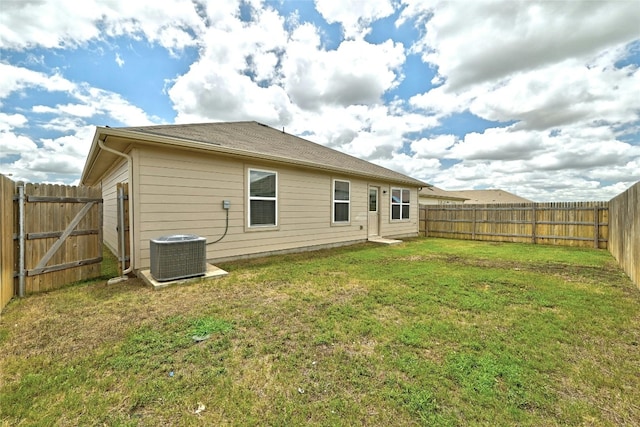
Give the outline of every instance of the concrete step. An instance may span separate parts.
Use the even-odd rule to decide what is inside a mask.
[[[377,236],[373,236],[375,237],[369,237],[368,240],[370,242],[389,245],[398,244],[403,242],[400,240],[390,239]]]

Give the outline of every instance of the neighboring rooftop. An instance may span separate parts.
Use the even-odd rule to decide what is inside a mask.
[[[531,203],[531,200],[521,197],[507,191],[499,189],[488,189],[484,190],[472,190],[454,191],[450,192],[459,197],[463,197],[467,199],[464,203],[467,204],[483,204],[506,203]]]
[[[449,191],[436,187],[431,187],[427,188],[423,188],[418,195],[423,198],[451,201],[459,203],[472,204],[517,203],[531,203],[531,200],[521,197],[507,191],[499,189],[473,190]]]
[[[454,192],[444,190],[440,188],[435,186],[434,186],[424,188],[418,193],[421,198],[423,197],[433,199],[450,201],[462,203],[468,198],[455,195]]]

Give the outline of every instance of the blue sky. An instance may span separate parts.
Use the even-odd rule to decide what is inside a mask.
[[[18,0],[3,0],[0,27],[0,172],[20,181],[74,183],[78,181],[96,126],[128,126],[215,121],[256,120],[450,190],[500,188],[537,201],[608,200],[640,179],[640,8],[637,1],[600,2],[596,1],[494,1],[450,2],[407,0],[209,1],[191,0],[141,1],[53,0],[33,4]]]

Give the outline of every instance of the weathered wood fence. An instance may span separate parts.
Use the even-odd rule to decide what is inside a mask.
[[[608,249],[618,262],[623,269],[640,290],[640,181],[627,190],[614,198],[609,202],[610,210],[609,242]]]
[[[15,183],[4,175],[0,175],[0,310],[5,306],[14,295],[14,269],[15,247],[13,238],[15,221],[13,205],[14,206],[13,198],[15,191]]]
[[[609,213],[608,202],[562,202],[560,203],[535,203],[472,205],[463,204],[453,205],[420,205],[420,231],[423,236],[473,240],[501,241],[572,246],[587,246],[606,249],[609,233]]]
[[[0,206],[2,206],[1,240],[2,256],[2,281],[0,285],[2,296],[2,308],[13,295],[22,295],[55,289],[72,282],[93,278],[100,275],[100,263],[102,259],[102,201],[100,188],[79,187],[43,184],[28,184],[16,183],[3,176]]]

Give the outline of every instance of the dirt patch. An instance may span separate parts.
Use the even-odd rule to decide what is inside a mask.
[[[413,255],[407,257],[399,258],[400,261],[413,262],[424,262],[435,261],[474,267],[512,270],[539,273],[561,277],[565,280],[571,282],[578,281],[595,284],[618,285],[626,285],[628,278],[617,266],[604,266],[600,267],[590,266],[579,266],[561,263],[551,262],[540,263],[530,262],[525,263],[521,262],[495,259],[468,258],[452,255]]]

